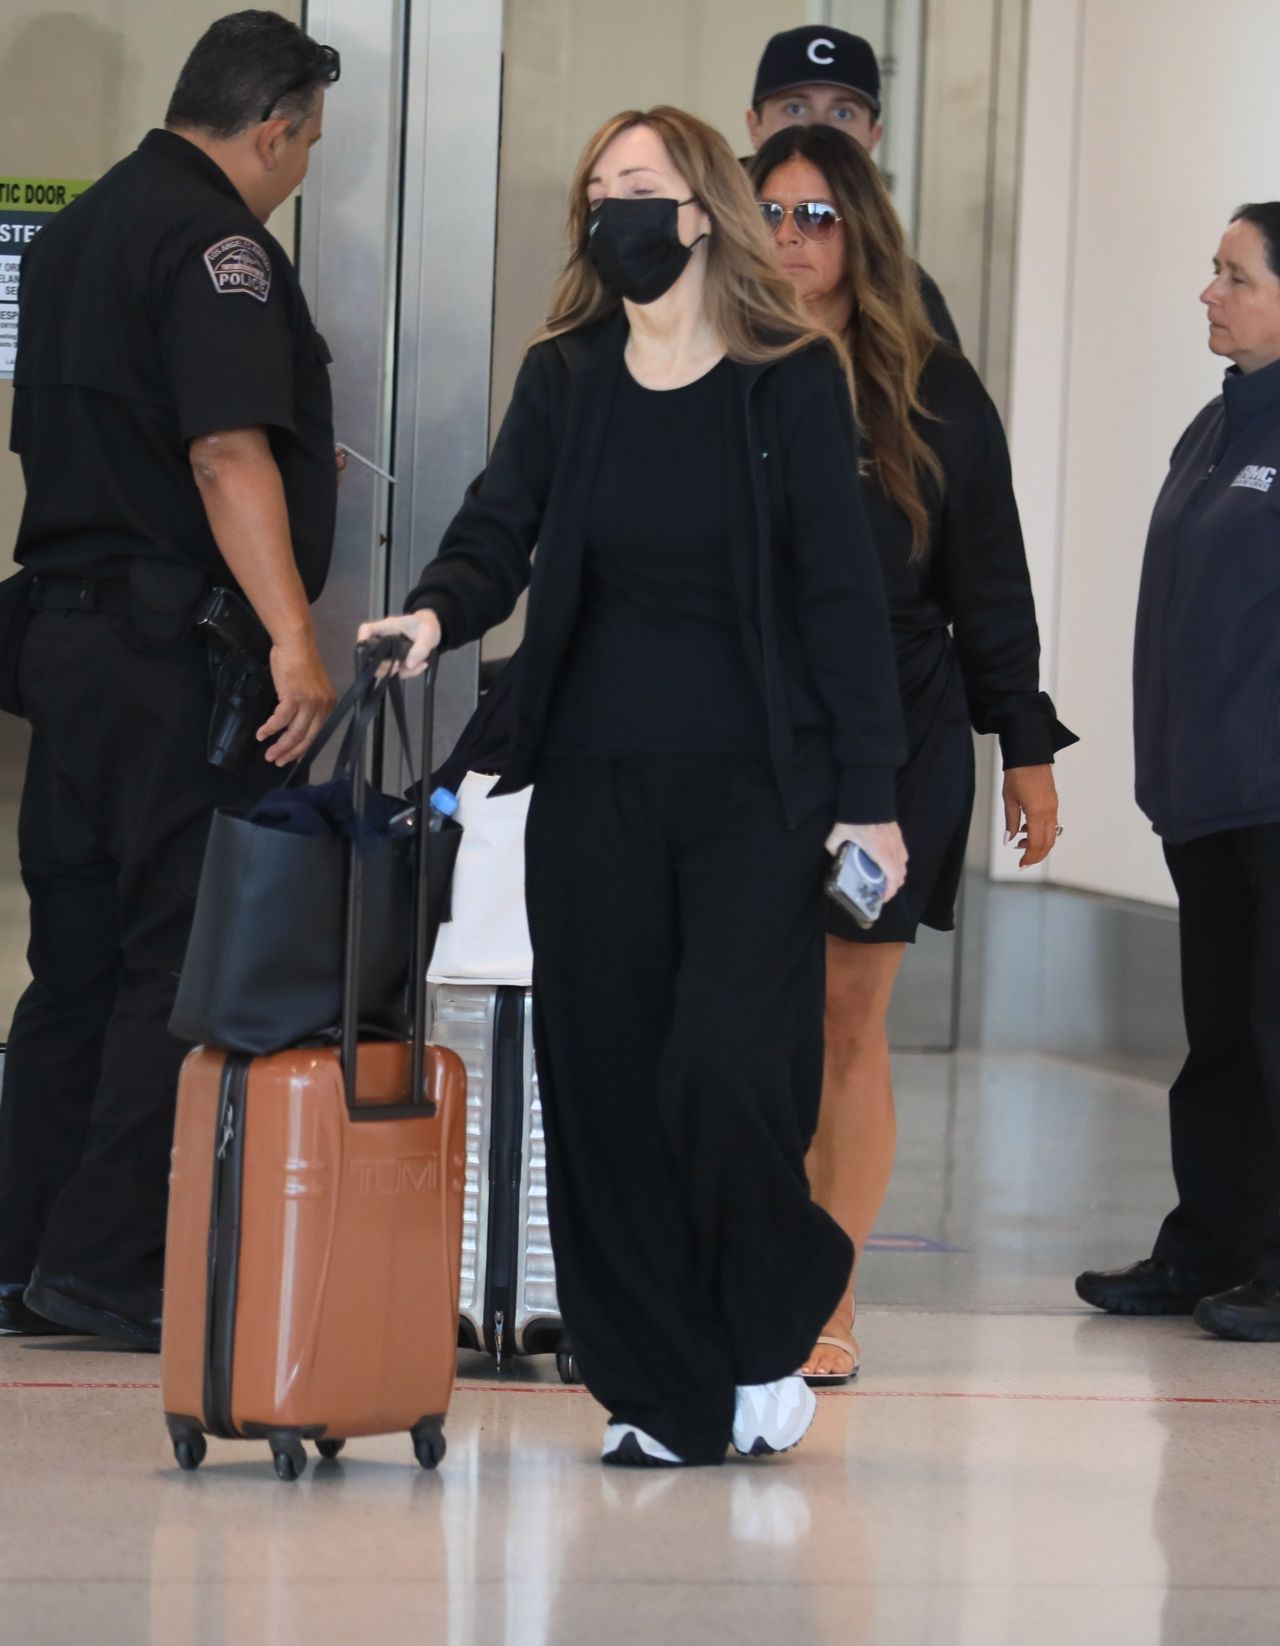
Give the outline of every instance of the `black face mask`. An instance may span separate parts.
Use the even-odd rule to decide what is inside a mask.
[[[609,288],[623,298],[644,306],[667,293],[685,270],[694,247],[682,244],[678,229],[678,208],[694,201],[642,197],[607,199],[591,210],[582,252]]]

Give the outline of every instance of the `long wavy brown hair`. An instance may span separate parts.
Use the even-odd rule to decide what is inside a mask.
[[[913,560],[926,552],[929,532],[928,490],[939,495],[943,480],[941,463],[912,420],[932,416],[919,397],[920,378],[933,349],[944,345],[931,325],[920,294],[916,265],[909,255],[900,221],[874,160],[856,141],[829,126],[784,127],[765,143],[750,163],[749,176],[758,197],[766,194],[767,179],[777,168],[798,157],[812,164],[825,178],[828,194],[843,222],[847,276],[852,305],[849,345],[866,450],[865,463],[883,494],[905,514],[911,526]]]
[[[762,364],[782,358],[820,339],[831,346],[849,378],[849,361],[845,342],[808,320],[789,280],[779,268],[747,176],[726,140],[708,124],[672,106],[659,106],[647,111],[626,111],[607,121],[587,143],[571,184],[568,224],[569,261],[554,292],[550,317],[532,341],[536,343],[588,325],[621,307],[620,302],[582,253],[589,215],[588,183],[604,150],[621,132],[643,124],[659,135],[673,164],[710,218],[713,227],[707,245],[705,298],[708,318],[733,360]]]

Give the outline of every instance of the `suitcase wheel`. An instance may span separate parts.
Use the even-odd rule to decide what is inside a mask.
[[[426,1470],[434,1470],[445,1457],[447,1446],[441,1422],[434,1422],[417,1424],[411,1432],[413,1441],[415,1456],[420,1466]]]
[[[174,1455],[180,1469],[188,1472],[196,1470],[205,1459],[207,1452],[207,1445],[204,1435],[198,1431],[192,1431],[175,1438],[173,1444]]]
[[[316,1448],[321,1458],[327,1460],[336,1459],[343,1449],[346,1443],[341,1439],[321,1439],[316,1441]]]
[[[292,1482],[301,1476],[306,1468],[306,1454],[301,1440],[291,1437],[272,1438],[270,1442],[276,1475],[283,1481]]]
[[[582,1382],[574,1354],[568,1350],[558,1352],[556,1356],[557,1369],[561,1382],[566,1385],[576,1385]]]

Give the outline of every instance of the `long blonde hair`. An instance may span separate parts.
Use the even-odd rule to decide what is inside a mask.
[[[620,308],[620,302],[582,253],[589,215],[588,184],[606,147],[622,132],[637,126],[649,127],[661,139],[672,162],[711,220],[705,285],[707,317],[733,360],[763,364],[785,357],[820,339],[830,345],[852,385],[845,343],[806,318],[791,284],[778,266],[745,172],[725,139],[704,121],[665,104],[646,111],[626,111],[607,121],[586,144],[571,185],[568,224],[569,260],[556,287],[548,320],[532,341],[537,343],[586,326]]]
[[[859,394],[859,418],[866,440],[867,464],[884,496],[906,515],[912,530],[912,560],[927,549],[930,519],[925,487],[940,495],[943,466],[912,420],[933,417],[919,398],[919,383],[926,363],[941,341],[930,323],[920,293],[917,268],[909,254],[901,225],[876,164],[856,141],[828,126],[791,126],[774,133],[751,162],[750,176],[757,193],[774,170],[794,159],[804,160],[821,172],[843,225],[852,313],[849,347]]]

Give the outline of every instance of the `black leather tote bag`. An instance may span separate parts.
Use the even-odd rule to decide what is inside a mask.
[[[171,1033],[185,1041],[261,1056],[302,1044],[336,1041],[342,1020],[347,886],[352,851],[360,852],[361,901],[358,1018],[362,1038],[408,1038],[413,1008],[413,911],[417,841],[428,812],[353,781],[383,701],[390,699],[412,776],[400,682],[393,677],[377,678],[384,654],[375,650],[315,741],[312,758],[346,725],[347,731],[331,782],[304,789],[290,781],[247,813],[216,812],[202,871],[189,947],[170,1024]],[[428,931],[424,971],[448,908],[449,889],[462,831],[450,818],[428,836]],[[407,833],[388,833],[389,819],[409,811],[415,818]]]

